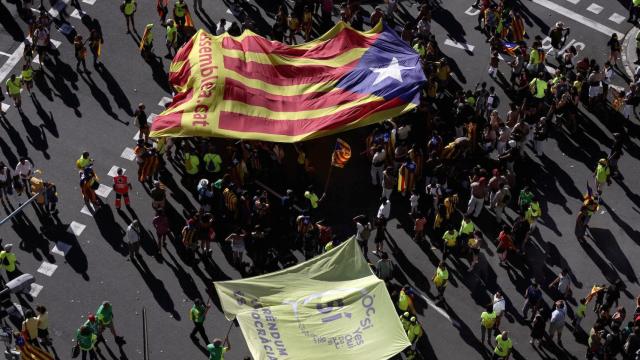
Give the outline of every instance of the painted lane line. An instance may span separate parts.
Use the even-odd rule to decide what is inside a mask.
[[[79,223],[75,221],[72,221],[69,226],[67,230],[67,232],[74,234],[76,236],[80,236],[86,227],[86,225]]]
[[[620,24],[627,18],[624,16],[614,12],[608,19],[609,20],[614,22],[618,24]]]
[[[72,247],[73,246],[60,241],[59,240],[53,248],[52,248],[50,252],[65,257]]]
[[[94,5],[96,1],[97,0],[82,0],[82,2],[90,5]]]
[[[56,270],[58,266],[54,264],[44,261],[38,269],[37,271],[47,276],[51,277]]]
[[[11,56],[11,54],[4,52],[0,51],[0,55],[7,56],[7,57]]]
[[[575,5],[576,4],[577,4],[581,1],[579,0],[566,0],[569,2]]]
[[[96,190],[95,191],[96,194],[106,199],[109,195],[113,189],[112,187],[104,185],[105,184],[100,184],[98,189]]]
[[[452,321],[450,317],[446,311],[435,304],[435,303],[422,293],[414,288],[414,292],[418,294],[429,306],[431,308],[437,312],[450,322]]]
[[[30,295],[34,298],[35,298],[39,295],[43,288],[43,286],[39,284],[35,283],[32,283],[30,287],[29,295]]]
[[[613,33],[617,34],[619,39],[623,39],[624,34],[609,27],[579,14],[567,8],[557,4],[549,0],[531,0],[532,2],[544,7],[568,18],[574,21],[582,24],[586,26],[604,34],[610,37]]]
[[[0,83],[4,84],[4,79],[8,76],[15,66],[19,63],[22,58],[24,50],[24,43],[21,43],[14,51],[9,57],[5,63],[0,67]]]
[[[466,14],[470,16],[475,16],[479,14],[481,9],[475,8],[472,6],[471,6],[465,11],[465,15]]]
[[[132,148],[126,147],[121,154],[120,157],[126,159],[130,161],[132,161],[136,158],[134,150]],[[137,138],[136,139],[137,141]]]
[[[453,47],[461,49],[466,51],[473,52],[475,46],[467,43],[460,43],[456,41],[448,39],[446,39],[443,44]]]

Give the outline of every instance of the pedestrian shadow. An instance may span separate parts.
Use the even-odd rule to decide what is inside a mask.
[[[624,230],[628,237],[632,240],[637,244],[640,245],[640,232],[632,227],[619,217],[617,213],[612,209],[610,207],[607,202],[601,202],[600,205],[605,207],[612,219],[618,226]]]
[[[599,248],[602,253],[616,269],[626,276],[629,282],[637,283],[637,279],[633,267],[619,245],[611,231],[612,230],[601,228],[593,228],[589,227],[589,232],[594,241],[594,244]]]
[[[452,326],[458,330],[460,337],[467,345],[476,350],[476,351],[482,358],[486,360],[491,359],[491,355],[490,355],[488,350],[481,341],[477,338],[473,332],[469,327],[446,302],[443,302],[441,306],[446,312],[450,316],[451,320]]]
[[[22,30],[20,24],[16,23],[16,18],[3,3],[0,3],[0,23],[7,33],[12,37],[13,41],[19,42],[23,42],[25,40],[25,36]]]
[[[115,220],[111,208],[105,203],[97,210],[93,217],[100,233],[105,240],[111,245],[114,250],[124,256],[128,256],[129,252],[128,248],[123,240],[125,233],[124,229]]]
[[[178,281],[185,296],[189,299],[193,301],[197,298],[202,299],[202,296],[192,276],[188,273],[171,252],[167,250],[168,251],[164,252],[170,261],[166,261],[167,266],[172,270]],[[179,316],[176,320],[180,320]]]
[[[526,25],[533,28],[537,25],[539,27],[542,34],[546,34],[550,31],[550,26],[546,22],[536,15],[520,0],[517,8],[520,12]]]
[[[26,138],[35,150],[42,152],[44,158],[48,160],[52,157],[47,153],[48,146],[48,142],[42,125],[38,126],[34,126],[31,122],[29,118],[24,113],[20,113],[21,119],[27,133]]]
[[[78,109],[80,104],[79,99],[75,93],[66,85],[65,80],[70,81],[74,90],[78,90],[75,84],[77,81],[77,76],[70,66],[55,57],[56,61],[54,66],[46,65],[54,75],[53,77],[46,72],[42,72],[57,92],[52,93],[63,101],[64,105],[74,110],[75,115],[80,118],[82,114]]]
[[[69,224],[63,224],[57,215],[52,218],[56,221],[43,228],[43,235],[52,242],[65,244],[70,246],[69,250],[64,256],[66,261],[69,265],[76,273],[80,274],[85,281],[89,281],[90,278],[87,272],[88,270],[88,260],[76,236],[68,231]]]
[[[202,0],[194,0],[194,12],[200,20],[211,33],[215,34],[216,30],[216,25],[215,21],[210,18],[208,14],[205,10],[202,5]]]
[[[20,240],[18,248],[28,253],[31,253],[35,260],[39,262],[46,258],[48,262],[55,263],[55,259],[49,254],[48,242],[42,235],[26,214],[22,211],[16,215],[11,219],[12,227],[16,234]],[[10,212],[15,210],[11,204],[9,204],[4,209]]]
[[[127,96],[123,91],[119,84],[104,64],[100,63],[95,69],[107,86],[107,89],[112,96],[117,106],[125,112],[129,116],[133,116],[133,112],[131,106],[131,104]]]
[[[15,128],[8,120],[5,116],[0,116],[0,125],[6,132],[8,137],[16,148],[16,152],[19,157],[28,157],[28,151],[24,142],[21,137],[19,132]],[[11,165],[14,166],[18,162],[16,161]],[[8,162],[10,157],[7,157]]]
[[[600,270],[605,278],[608,282],[613,283],[620,278],[618,273],[613,266],[605,261],[595,250],[587,241],[580,243],[580,244],[589,257],[596,265]],[[587,237],[591,237],[588,234]]]
[[[12,168],[18,163],[18,158],[14,153],[10,146],[6,143],[2,137],[0,137],[0,150],[3,154],[7,162],[7,167],[8,165],[11,169]],[[0,121],[3,122],[1,119]]]
[[[52,90],[48,83],[45,74],[44,76],[44,71],[34,71],[34,80],[35,87],[37,87],[40,93],[45,96],[51,103],[54,99]]]
[[[152,52],[147,59],[143,59],[145,63],[149,66],[152,72],[152,78],[161,89],[170,94],[172,91],[168,81],[168,75],[164,69],[162,58],[157,56]]]
[[[140,274],[152,293],[156,301],[164,311],[169,312],[174,319],[180,320],[180,316],[175,309],[174,302],[170,294],[166,289],[162,280],[158,279],[149,268],[145,261],[143,256],[135,256],[131,261]]]
[[[48,130],[50,134],[56,138],[60,137],[58,131],[52,112],[50,111],[47,113],[42,106],[35,93],[34,92],[32,97],[31,95],[31,99],[33,103],[37,113],[43,122],[42,126]]]
[[[128,122],[121,120],[118,115],[114,113],[109,100],[105,93],[97,86],[92,77],[90,73],[82,73],[78,76],[86,83],[90,90],[91,94],[95,100],[99,103],[102,108],[104,112],[112,118],[125,125],[128,125]],[[96,65],[97,68],[100,65]]]

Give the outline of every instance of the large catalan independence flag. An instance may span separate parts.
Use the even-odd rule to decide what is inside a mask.
[[[421,87],[425,81],[418,54],[401,39],[394,30],[381,23],[368,32],[356,31],[344,23],[339,23],[327,33],[312,42],[294,46],[268,40],[247,30],[237,38],[227,34],[215,36],[200,30],[178,51],[170,67],[169,81],[177,92],[168,108],[153,120],[151,136],[188,136],[225,137],[283,142],[294,142],[328,135],[364,126],[396,116],[417,106]]]

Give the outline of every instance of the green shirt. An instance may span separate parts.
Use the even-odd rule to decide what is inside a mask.
[[[512,342],[511,338],[506,339],[508,340],[503,340],[501,334],[496,337],[496,346],[494,350],[494,353],[501,357],[504,357],[508,355],[512,347]]]
[[[176,41],[177,37],[176,38],[177,32],[177,28],[174,23],[174,25],[168,26],[166,28],[166,36],[167,42],[172,43]]]
[[[580,304],[580,302],[576,308],[575,313],[576,317],[580,318],[584,318],[586,314],[586,304]]]
[[[33,77],[33,70],[29,67],[28,69],[22,70],[21,75],[22,80],[27,81],[32,81]]]
[[[209,353],[209,360],[223,360],[224,358],[224,353],[228,351],[227,347],[220,346],[216,346],[212,344],[207,344],[207,349]]]
[[[204,322],[205,320],[205,308],[203,307],[199,307],[195,305],[194,304],[190,311],[190,318],[194,323],[198,323],[200,324]]]
[[[136,3],[135,1],[131,1],[129,2],[125,2],[124,7],[124,13],[126,16],[130,16],[131,15],[135,12],[136,8]]]
[[[488,313],[487,311],[481,313],[481,325],[485,327],[487,329],[492,329],[494,326],[496,318],[496,316],[495,312]]]
[[[610,173],[610,170],[608,166],[599,164],[598,165],[596,169],[596,173],[595,178],[597,182],[602,183],[606,182],[609,177]]]
[[[97,334],[98,332],[98,321],[95,321],[93,322],[89,320],[87,320],[83,325],[87,327],[91,330],[93,334]]]
[[[318,203],[319,199],[317,195],[316,194],[309,191],[307,191],[304,193],[304,197],[308,199],[310,202],[313,209],[314,207],[314,209],[318,207]]]
[[[457,238],[459,233],[455,230],[453,230],[453,232],[448,231],[444,233],[443,237],[442,237],[445,242],[446,247],[452,247],[456,246]]]
[[[461,225],[459,232],[460,234],[469,235],[473,233],[475,229],[475,226],[473,222],[472,221],[466,222],[463,219]]]
[[[218,173],[221,169],[222,160],[220,156],[220,155],[213,153],[208,153],[204,155],[203,159],[205,163],[205,169],[207,172]]]
[[[521,190],[520,193],[519,197],[520,199],[520,203],[523,207],[528,205],[532,202],[533,198],[533,193],[524,191],[525,190]]]
[[[177,2],[175,5],[174,11],[174,15],[177,17],[183,17],[185,16],[186,4],[184,3]]]
[[[6,82],[7,92],[8,90],[9,95],[18,95],[20,92],[21,86],[21,82],[20,78],[16,77],[13,81],[9,78]]]
[[[76,333],[76,340],[79,346],[82,350],[91,350],[97,340],[97,335],[93,333],[91,333],[88,335],[83,335],[80,333],[80,329],[78,329]]]
[[[407,333],[408,338],[411,343],[413,343],[416,339],[422,335],[422,327],[417,322],[415,323],[410,323]]]
[[[197,155],[188,153],[187,152],[184,156],[185,164],[185,169],[188,174],[193,175],[197,174],[199,171],[199,167],[200,161]]]
[[[107,309],[104,305],[101,305],[96,312],[96,317],[97,319],[101,324],[108,325],[110,324],[113,318],[113,315],[111,306],[110,305]]]
[[[0,252],[0,268],[3,267],[5,268],[7,272],[12,272],[16,270],[16,260],[17,262],[16,256],[14,253],[5,251],[1,251],[3,252]]]

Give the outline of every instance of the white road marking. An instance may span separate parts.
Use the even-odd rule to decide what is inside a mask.
[[[117,176],[117,171],[120,167],[115,165],[114,164],[110,170],[107,175],[113,177]],[[122,168],[123,172],[123,175],[126,171],[126,169]]]
[[[87,13],[83,11],[79,11],[78,9],[74,9],[74,10],[70,15],[70,16],[75,18],[80,19]]]
[[[104,185],[105,184],[100,184],[98,189],[94,191],[96,192],[95,193],[101,197],[106,198],[107,198],[112,190],[113,190],[112,187]]]
[[[467,43],[460,43],[456,41],[448,39],[446,39],[443,44],[453,47],[468,51],[473,52],[475,46]]]
[[[6,112],[10,107],[10,105],[3,103],[1,103],[0,108],[2,112]]]
[[[39,294],[43,288],[43,286],[36,283],[32,283],[30,287],[30,289],[29,294],[34,298],[36,298]]]
[[[60,241],[56,243],[56,244],[51,250],[52,253],[65,257],[69,251],[72,247],[73,246]]]
[[[7,56],[7,57],[11,56],[11,54],[0,51],[0,55]]]
[[[157,116],[157,115],[158,114],[152,113],[148,116],[147,121],[147,123],[150,127],[151,125]],[[137,131],[133,138],[134,141],[138,141],[138,140],[140,137],[140,131]]]
[[[80,236],[86,227],[86,225],[73,221],[72,221],[69,226],[67,230],[67,232],[74,234],[76,236]]]
[[[4,79],[8,76],[15,66],[19,63],[22,58],[24,50],[24,43],[21,43],[14,51],[9,57],[5,63],[0,67],[0,83],[4,84]]]
[[[93,217],[93,215],[86,205],[83,205],[82,210],[81,208],[81,213],[82,213],[89,216]]]
[[[614,12],[608,19],[609,20],[614,22],[618,24],[620,24],[627,18],[624,16]]]
[[[54,264],[49,263],[45,261],[44,261],[38,269],[37,271],[47,276],[51,277],[56,270],[58,266]]]
[[[441,315],[446,319],[451,322],[451,318],[450,317],[445,310],[436,305],[435,303],[426,296],[420,292],[415,289],[414,288],[414,292],[418,294],[429,306],[431,308],[437,312]]]
[[[83,3],[86,3],[90,5],[94,5],[96,1],[97,0],[82,0]]]
[[[576,4],[578,4],[580,0],[566,0],[569,2],[575,5]]]
[[[225,24],[225,30],[228,30],[232,24],[230,24],[232,23],[227,21]],[[216,29],[220,27],[220,22],[216,24]]]
[[[233,12],[229,9],[227,9],[226,12],[227,13],[231,15],[233,15]]]
[[[479,14],[481,9],[475,8],[471,6],[465,11],[465,15],[466,14],[470,16],[475,16]]]
[[[158,104],[160,106],[164,108],[168,104],[169,104],[173,101],[172,98],[168,97],[162,97]]]
[[[57,49],[61,44],[61,41],[56,40],[54,39],[50,39],[50,42],[53,47]],[[32,62],[38,64],[40,64],[39,57],[38,55],[35,55],[33,58]]]
[[[121,157],[130,161],[133,161],[135,158],[135,153],[133,149],[128,147],[126,147],[123,151],[120,156]]]
[[[610,28],[593,20],[579,14],[567,8],[557,4],[549,0],[531,0],[532,2],[544,7],[568,18],[572,20],[582,24],[606,35],[610,37],[613,33],[617,34],[619,39],[623,39],[624,34],[620,32]]]
[[[595,14],[599,14],[604,8],[601,6],[595,3],[593,3],[586,9],[589,11]]]

